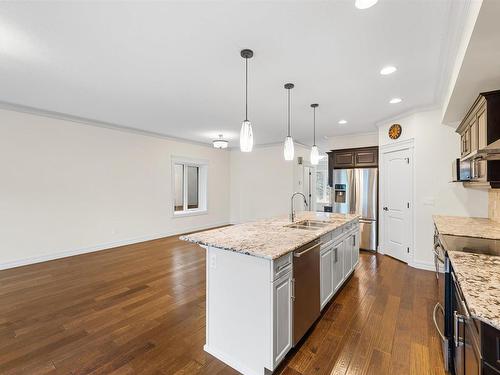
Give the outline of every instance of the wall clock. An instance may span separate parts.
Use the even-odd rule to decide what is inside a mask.
[[[400,124],[394,124],[390,126],[388,133],[389,137],[394,140],[399,138],[400,137],[402,132],[402,128]]]

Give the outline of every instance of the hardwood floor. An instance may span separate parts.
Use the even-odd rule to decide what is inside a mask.
[[[179,241],[176,236],[134,245],[4,271],[0,271],[0,374],[238,374],[233,369],[203,351],[205,336],[205,254],[199,246]],[[432,308],[436,300],[437,286],[433,273],[413,269],[389,257],[362,253],[360,263],[354,275],[330,304],[300,346],[290,353],[277,373],[283,375],[318,374],[444,374],[438,338],[431,319]]]

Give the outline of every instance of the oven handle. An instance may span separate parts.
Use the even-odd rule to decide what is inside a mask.
[[[442,311],[444,315],[444,310],[442,305],[438,302],[435,306],[433,312],[433,319],[435,327],[439,335],[443,341],[446,341],[446,338],[439,327],[437,322],[436,315],[438,309]]]
[[[466,304],[461,290],[458,282],[453,272],[451,274],[454,285],[454,289],[455,289],[457,295],[457,299],[465,313],[465,315],[460,315],[459,313],[460,316],[467,319],[470,318],[470,314],[468,308]]]
[[[453,314],[454,316],[454,339],[455,347],[458,347],[461,342],[462,342],[460,337],[458,333],[458,329],[459,323],[464,323],[466,318],[465,316],[460,314],[456,311],[455,310]]]

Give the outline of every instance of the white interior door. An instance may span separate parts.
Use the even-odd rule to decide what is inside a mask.
[[[400,150],[384,153],[384,182],[382,194],[383,199],[382,206],[383,204],[382,214],[384,217],[383,223],[384,239],[384,252],[388,255],[405,262],[408,262],[408,256],[411,240],[411,218],[410,214],[411,198],[411,170],[410,149],[404,149]]]

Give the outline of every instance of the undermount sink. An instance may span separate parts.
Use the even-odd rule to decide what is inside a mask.
[[[288,225],[285,226],[291,228],[299,229],[318,230],[316,229],[322,228],[329,225],[330,223],[322,221],[309,220],[306,220],[298,222]]]

